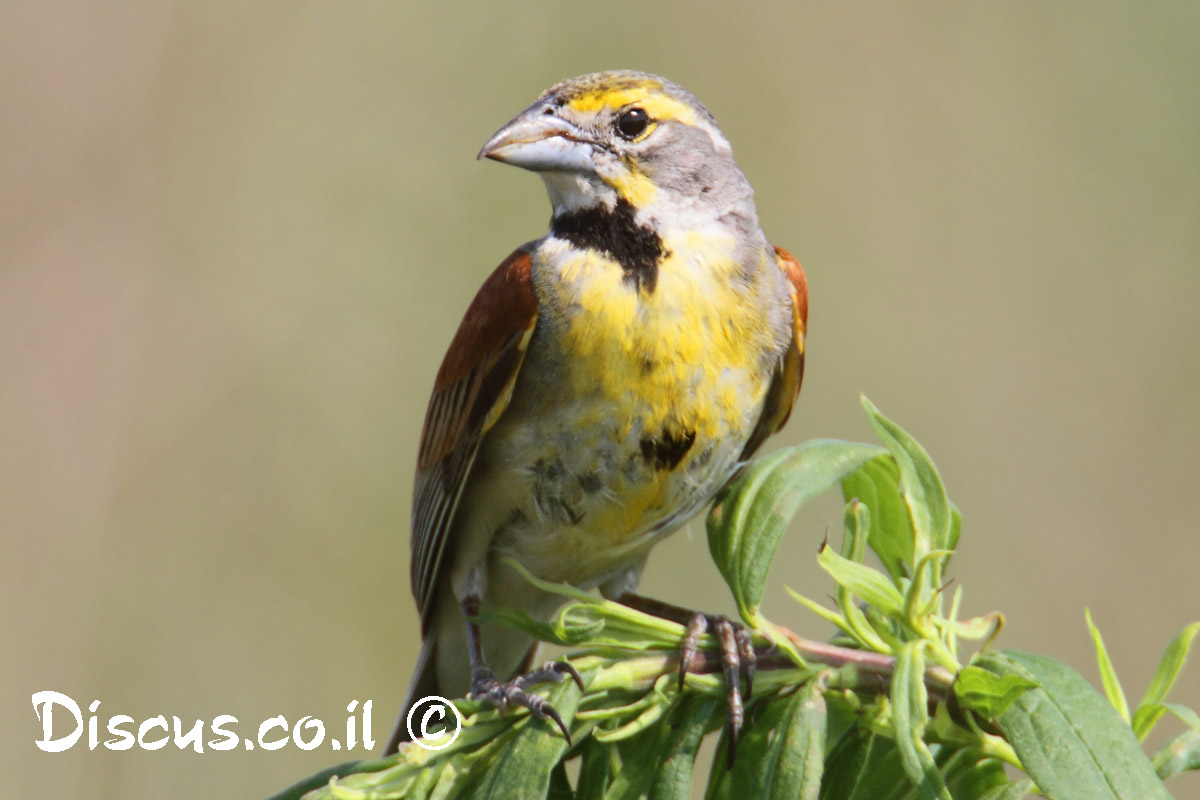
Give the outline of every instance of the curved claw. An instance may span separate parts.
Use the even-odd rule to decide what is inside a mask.
[[[726,761],[726,769],[731,770],[734,765],[739,739],[740,726],[734,727],[731,722],[728,731],[728,745]]]
[[[582,676],[574,666],[568,662],[562,661],[548,661],[540,668],[531,671],[514,679],[512,683],[522,688],[542,683],[558,683],[565,677],[570,677],[582,692],[584,688]]]
[[[503,714],[510,704],[527,708],[538,719],[551,719],[558,727],[569,745],[573,742],[568,728],[562,717],[552,705],[542,697],[527,691],[527,687],[543,683],[556,683],[569,676],[583,692],[584,686],[582,677],[574,666],[567,662],[556,662],[552,661],[535,670],[502,683],[490,669],[477,669],[473,675],[470,696],[492,704]]]
[[[568,727],[560,715],[555,708],[543,699],[536,695],[530,695],[531,699],[535,699],[540,702],[529,706],[531,713],[539,719],[551,719],[558,727],[566,741],[568,747],[571,747],[573,743]]]
[[[568,662],[562,661],[556,662],[548,662],[545,667],[553,670],[557,676],[569,676],[577,686],[582,693],[585,687],[582,676],[574,666]],[[560,679],[556,677],[555,682]]]

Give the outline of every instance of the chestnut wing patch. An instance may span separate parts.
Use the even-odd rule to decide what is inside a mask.
[[[537,302],[531,279],[532,260],[528,246],[517,250],[496,269],[480,289],[462,321],[437,374],[420,441],[412,513],[410,578],[424,629],[429,623],[435,590],[452,555],[452,526],[482,439],[507,407],[537,319]]]

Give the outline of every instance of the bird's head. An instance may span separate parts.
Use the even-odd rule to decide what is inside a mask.
[[[478,155],[540,173],[546,184],[556,215],[583,210],[603,204],[611,208],[622,202],[652,219],[685,215],[689,217],[754,216],[751,188],[733,160],[730,145],[705,107],[688,90],[662,78],[641,72],[611,71],[574,78],[551,87],[488,140]]]

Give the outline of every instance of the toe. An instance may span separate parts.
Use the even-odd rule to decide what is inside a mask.
[[[682,692],[686,675],[691,669],[698,651],[699,637],[710,628],[710,617],[702,613],[696,613],[689,619],[683,641],[680,650],[678,689]]]
[[[565,677],[570,677],[576,684],[580,690],[584,691],[584,683],[581,675],[575,667],[568,662],[562,661],[551,661],[546,663],[541,667],[517,678],[516,681],[522,688],[542,683],[558,683]]]
[[[748,701],[752,697],[753,681],[756,667],[757,657],[754,649],[750,632],[743,626],[734,624],[734,633],[740,658],[741,674],[745,681],[746,685],[744,700]]]
[[[556,683],[569,676],[583,690],[583,681],[579,671],[567,662],[549,662],[543,667],[505,682],[499,681],[491,671],[486,669],[477,670],[472,677],[470,696],[491,704],[503,714],[510,705],[528,708],[538,719],[549,719],[553,721],[569,744],[572,740],[567,724],[554,707],[539,695],[529,692],[526,687],[540,683]]]
[[[582,676],[576,668],[568,662],[553,662],[552,667],[560,676],[565,675],[570,677],[575,683],[582,693],[584,690],[584,684]]]
[[[741,664],[738,637],[733,624],[726,616],[714,616],[711,621],[721,645],[721,658],[723,671],[727,686],[728,725],[729,739],[728,762],[731,766],[736,753],[738,737],[744,721],[744,708],[739,686],[741,673]]]

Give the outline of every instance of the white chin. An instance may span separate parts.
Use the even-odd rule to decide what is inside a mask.
[[[603,205],[611,208],[616,205],[617,195],[614,189],[598,179],[594,175],[571,172],[555,172],[543,171],[541,175],[556,216],[560,214]]]

